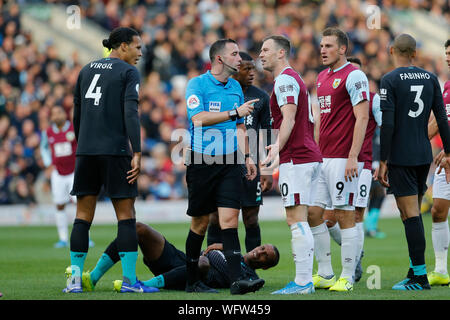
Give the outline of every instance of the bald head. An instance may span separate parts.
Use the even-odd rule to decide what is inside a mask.
[[[392,46],[396,54],[409,58],[414,57],[416,50],[416,42],[414,38],[408,34],[401,34],[394,39],[394,42]]]

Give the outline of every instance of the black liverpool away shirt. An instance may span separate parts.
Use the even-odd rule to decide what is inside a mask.
[[[129,155],[133,152],[140,152],[140,133],[138,109],[138,97],[140,78],[138,71],[135,67],[118,58],[105,58],[88,63],[80,72],[74,92],[74,128],[78,143],[76,155]],[[133,149],[130,148],[130,141]]]
[[[266,147],[271,144],[271,136],[270,134],[271,130],[270,99],[267,93],[260,89],[252,85],[251,85],[244,91],[244,98],[245,102],[255,99],[259,99],[259,101],[254,104],[254,109],[251,114],[245,117],[244,121],[250,141],[250,153],[256,157],[254,159],[256,163],[259,158],[259,129],[265,129],[266,136],[262,138]],[[252,143],[256,141],[256,145]],[[248,131],[252,129],[252,132]]]
[[[383,141],[381,147],[381,154],[387,155],[387,160],[390,164],[406,166],[414,166],[428,164],[432,162],[432,154],[430,142],[428,138],[428,120],[432,109],[437,121],[448,121],[445,112],[439,83],[435,75],[421,68],[411,66],[409,67],[400,67],[383,76],[380,85],[380,89],[381,109],[383,113],[383,120],[382,131],[384,126],[389,126],[393,127],[392,139],[383,146]]]

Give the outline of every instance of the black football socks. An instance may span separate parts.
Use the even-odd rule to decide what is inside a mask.
[[[238,228],[231,228],[222,230],[223,248],[223,252],[227,261],[231,283],[235,282],[235,281],[240,279],[241,271],[241,253],[239,240],[238,235]]]
[[[80,219],[76,218],[74,221],[73,228],[71,233],[70,242],[70,253],[72,273],[72,283],[81,285],[81,276],[83,269],[86,256],[88,251],[89,245],[89,231],[91,224],[90,222]]]
[[[199,275],[198,264],[202,244],[204,239],[204,235],[198,235],[190,229],[188,235],[186,242],[186,260],[187,282],[188,286],[192,285],[200,279]]]
[[[136,274],[136,264],[138,253],[137,249],[138,247],[138,243],[136,229],[136,219],[128,219],[124,220],[120,220],[118,223],[118,229],[116,242],[117,248],[122,265],[123,277],[124,282],[130,285],[134,285],[137,281]]]
[[[207,244],[208,246],[215,243],[220,243],[222,242],[221,231],[220,225],[212,224],[210,223],[208,227],[207,234]]]
[[[415,217],[409,218],[403,221],[405,229],[405,233],[407,241],[409,254],[412,266],[413,271],[415,276],[421,276],[426,275],[425,254],[425,249],[426,245],[424,229],[421,217],[416,215]]]
[[[261,234],[259,224],[255,225],[257,226],[248,227],[244,230],[246,230],[245,243],[246,248],[246,252],[250,252],[251,251],[255,248],[261,245]]]

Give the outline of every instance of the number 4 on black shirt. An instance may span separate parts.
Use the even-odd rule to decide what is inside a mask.
[[[80,72],[74,94],[74,128],[78,142],[77,155],[129,155],[133,152],[140,152],[140,130],[138,110],[138,101],[140,78],[137,68],[118,58],[104,58],[87,64]],[[130,140],[133,151],[130,150]]]

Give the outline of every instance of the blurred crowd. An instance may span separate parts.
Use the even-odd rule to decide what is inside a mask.
[[[351,55],[358,56],[369,79],[372,91],[377,91],[381,76],[392,69],[388,53],[388,47],[394,36],[385,10],[411,8],[423,10],[450,23],[449,1],[395,0],[370,1],[340,0],[307,1],[271,0],[202,0],[198,1],[176,0],[93,0],[69,1],[80,6],[82,15],[109,31],[118,26],[132,27],[140,32],[144,45],[144,54],[138,67],[141,73],[140,111],[143,158],[142,163],[142,174],[138,182],[140,199],[176,199],[186,197],[185,168],[182,163],[172,161],[171,156],[179,141],[172,141],[172,133],[177,129],[187,128],[186,107],[184,99],[184,90],[188,80],[206,71],[210,66],[208,53],[210,45],[219,38],[231,38],[237,41],[241,50],[246,51],[255,58],[258,72],[255,84],[270,93],[273,79],[263,70],[257,59],[263,38],[272,34],[286,35],[292,42],[291,64],[302,76],[312,96],[315,97],[315,79],[323,68],[319,54],[321,31],[328,26],[338,26],[348,33],[351,43]],[[72,108],[72,92],[81,66],[76,51],[69,57],[60,57],[51,41],[43,44],[34,42],[30,31],[21,29],[20,18],[21,7],[13,2],[1,3],[0,24],[0,204],[19,203],[32,204],[49,200],[49,185],[50,169],[44,167],[39,150],[41,132],[49,126],[49,110],[52,105],[61,104],[70,116]],[[435,72],[443,82],[447,76],[447,67],[442,59],[423,54],[419,52],[416,65]],[[380,28],[368,29],[365,13],[368,5],[379,5],[382,11]]]

